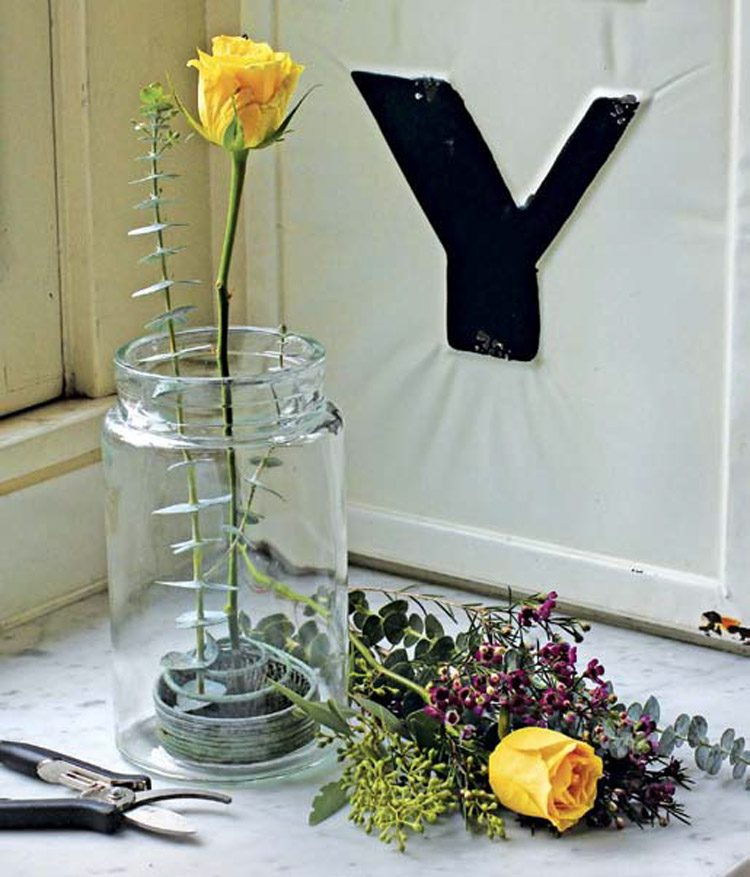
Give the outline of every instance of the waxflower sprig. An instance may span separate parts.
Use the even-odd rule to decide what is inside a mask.
[[[312,704],[285,692],[320,725],[319,745],[336,747],[344,770],[339,780],[324,785],[314,800],[309,822],[317,824],[347,805],[351,821],[403,850],[411,833],[422,833],[428,825],[459,812],[468,829],[491,837],[505,837],[505,813],[514,812],[522,823],[563,833],[580,824],[595,828],[670,824],[670,820],[687,821],[685,809],[677,799],[678,790],[691,787],[686,769],[672,753],[683,743],[694,749],[697,767],[715,774],[726,759],[739,779],[750,760],[743,738],[728,728],[717,743],[709,742],[705,718],[681,716],[671,725],[660,727],[660,707],[655,697],[628,706],[620,701],[598,658],[579,666],[577,649],[589,625],[558,613],[556,592],[498,606],[464,603],[406,590],[395,592],[358,589],[350,592],[350,689],[351,707],[344,709],[331,702]],[[372,596],[385,597],[383,605],[371,606]]]

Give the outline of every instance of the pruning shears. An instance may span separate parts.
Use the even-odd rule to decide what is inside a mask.
[[[127,821],[149,831],[175,836],[194,834],[196,830],[185,817],[171,810],[153,805],[162,801],[182,798],[207,800],[228,804],[232,799],[224,793],[187,788],[152,789],[150,777],[144,774],[121,774],[48,749],[21,742],[0,741],[0,763],[10,769],[45,782],[64,786],[79,793],[79,797],[14,800],[0,798],[0,829],[83,829],[113,834]]]

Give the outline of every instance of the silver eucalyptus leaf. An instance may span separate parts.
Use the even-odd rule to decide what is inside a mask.
[[[656,723],[658,723],[660,718],[660,706],[657,698],[652,695],[647,700],[643,708],[643,712],[650,717]]]
[[[704,717],[697,715],[691,719],[688,731],[688,741],[690,746],[694,748],[700,744],[705,738],[707,733],[708,727],[707,723]]]
[[[700,743],[695,750],[695,762],[698,768],[704,771],[708,771],[709,756],[711,752],[711,747]]]
[[[675,748],[676,740],[676,736],[672,726],[668,726],[662,733],[659,743],[658,754],[661,756],[667,757],[671,756]]]
[[[678,716],[674,723],[674,727],[677,734],[681,737],[687,737],[690,724],[690,716],[683,713]]]
[[[721,749],[730,753],[734,743],[735,735],[735,730],[732,728],[728,728],[723,733],[720,740]]]

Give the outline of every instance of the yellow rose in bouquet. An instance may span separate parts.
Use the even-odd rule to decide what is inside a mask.
[[[292,60],[290,53],[274,51],[268,44],[240,36],[215,36],[212,41],[212,55],[198,49],[198,58],[189,61],[187,65],[197,69],[199,74],[198,97],[199,131],[207,140],[226,147],[225,136],[237,113],[243,136],[236,148],[257,148],[272,139],[284,122],[289,102],[304,68]]]
[[[528,727],[513,732],[502,739],[491,755],[489,761],[489,779],[492,790],[505,807],[520,814],[550,820],[561,833],[576,824],[592,807],[596,797],[597,783],[603,772],[602,760],[587,743],[573,739],[559,732],[537,727]]]

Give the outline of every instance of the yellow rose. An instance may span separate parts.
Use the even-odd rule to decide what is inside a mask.
[[[224,135],[234,116],[236,107],[244,136],[243,148],[253,148],[264,142],[279,129],[284,120],[288,104],[304,67],[294,62],[288,53],[274,51],[268,44],[254,42],[246,37],[218,36],[212,39],[212,56],[198,49],[198,58],[187,63],[199,71],[198,109],[201,125],[197,127],[205,138],[219,145],[224,145]]]
[[[554,731],[533,726],[515,731],[503,738],[490,756],[489,765],[489,779],[492,790],[505,807],[517,813],[549,820],[562,832],[575,825],[594,804],[598,779],[602,776],[603,768],[602,761],[590,745]]]

